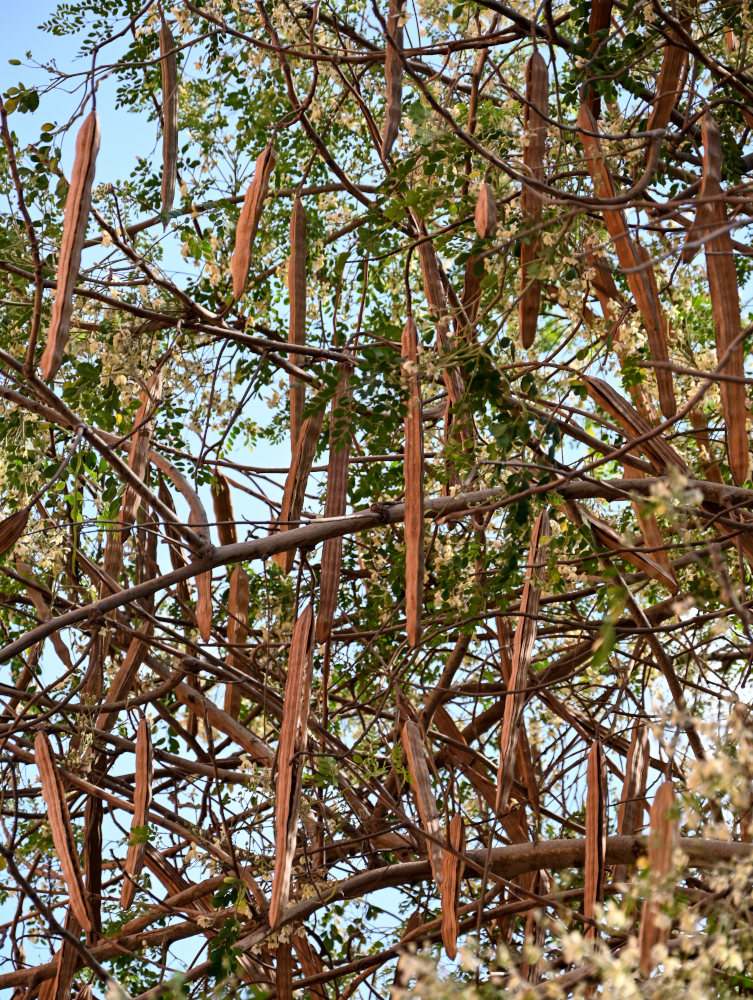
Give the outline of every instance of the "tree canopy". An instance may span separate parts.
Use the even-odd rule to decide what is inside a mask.
[[[753,867],[753,743],[751,723],[753,508],[749,439],[753,26],[749,4],[715,0],[509,0],[273,0],[69,0],[43,26],[42,51],[17,56],[2,88],[0,176],[0,769],[0,990],[17,1000],[81,997],[463,997],[730,997],[753,992],[750,891]]]

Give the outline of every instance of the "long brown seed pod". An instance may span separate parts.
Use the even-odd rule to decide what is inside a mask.
[[[131,837],[147,825],[149,809],[152,800],[153,762],[153,752],[150,726],[146,719],[142,718],[139,724],[136,741],[136,763],[134,793],[134,811],[131,827]],[[122,884],[121,899],[121,907],[126,910],[131,906],[136,890],[136,880],[140,874],[143,866],[146,841],[129,844],[124,865],[126,876]]]
[[[629,545],[611,525],[594,515],[586,508],[573,502],[568,502],[566,510],[576,524],[586,522],[590,527],[598,544],[614,552],[650,577],[662,583],[673,593],[677,593],[678,585],[673,572],[668,570],[652,556]]]
[[[682,90],[682,78],[688,62],[688,51],[675,28],[670,28],[667,35],[667,41],[663,50],[662,61],[652,110],[647,127],[648,130],[664,129],[668,123],[672,112],[679,102]],[[689,27],[690,19],[686,17],[681,22],[683,29]]]
[[[537,518],[532,531],[525,582],[520,604],[520,611],[513,644],[512,671],[510,692],[505,696],[503,721],[500,739],[500,753],[497,780],[496,812],[500,813],[506,809],[514,778],[514,767],[518,737],[519,721],[525,701],[525,691],[530,663],[538,627],[537,621],[540,597],[540,577],[548,558],[549,516],[544,509]]]
[[[275,865],[268,916],[270,927],[274,928],[283,914],[289,898],[291,872],[295,851],[301,791],[303,758],[306,740],[313,647],[313,607],[309,603],[296,621],[291,641],[279,744],[277,755],[277,770],[275,804]]]
[[[177,57],[174,40],[168,24],[162,15],[159,39],[160,47],[160,60],[162,83],[163,168],[161,186],[161,210],[163,214],[169,212],[173,206],[176,182],[178,143],[178,92]]]
[[[598,740],[593,743],[588,756],[587,773],[585,872],[583,913],[587,918],[594,919],[595,904],[602,900],[605,871],[606,839],[606,774],[603,748]],[[588,925],[585,930],[584,937],[595,937],[596,929],[593,925]]]
[[[28,508],[22,508],[0,521],[0,555],[11,549],[15,544],[23,535],[26,529],[28,523],[30,512]]]
[[[602,213],[606,227],[614,244],[620,265],[625,270],[628,283],[645,328],[652,360],[659,363],[655,371],[660,404],[665,417],[671,418],[677,411],[671,370],[666,366],[668,362],[668,325],[660,303],[655,276],[647,252],[631,239],[622,209],[604,208]],[[578,116],[579,135],[586,155],[586,162],[598,198],[615,198],[615,187],[601,148],[596,121],[586,105],[581,105]]]
[[[524,131],[525,139],[523,153],[524,163],[536,180],[543,180],[545,171],[544,165],[546,149],[549,88],[548,68],[541,54],[536,50],[526,63],[526,104],[524,118]],[[542,240],[539,232],[535,231],[521,241],[519,320],[522,345],[528,349],[534,342],[540,306],[541,282],[533,276],[532,266],[541,256]],[[539,191],[523,182],[521,195],[522,223],[524,229],[537,229],[541,222],[543,202]]]
[[[344,516],[346,510],[348,483],[348,469],[351,444],[351,436],[349,428],[344,432],[338,423],[337,416],[344,411],[351,398],[352,393],[349,376],[349,369],[345,369],[332,402],[330,429],[329,459],[324,510],[324,518]],[[316,622],[316,638],[319,643],[326,643],[330,636],[338,596],[341,568],[343,541],[342,536],[328,539],[323,543],[321,560],[319,605]]]
[[[249,590],[249,577],[244,567],[238,564],[231,573],[228,601],[228,614],[227,637],[229,649],[228,656],[228,664],[237,669],[241,666],[242,660],[237,648],[245,642],[248,630]],[[226,685],[224,707],[225,711],[237,721],[239,713],[241,700],[241,691],[239,685],[233,683]]]
[[[54,959],[57,967],[54,977],[43,982],[38,995],[39,1000],[69,1000],[74,977],[81,964],[81,955],[69,938],[64,937]],[[70,906],[66,913],[65,927],[76,940],[80,937],[81,928]],[[76,999],[81,995],[82,991],[78,992]],[[92,1000],[90,992],[88,1000]]]
[[[424,480],[423,435],[419,375],[418,370],[418,335],[414,319],[410,315],[403,329],[402,336],[403,381],[408,393],[408,408],[405,419],[404,479],[405,493],[406,597],[406,626],[409,645],[415,649],[420,643],[423,596],[424,561]]]
[[[54,378],[61,364],[64,350],[68,341],[73,304],[73,293],[79,270],[91,203],[91,193],[95,170],[95,164],[100,142],[100,128],[96,112],[92,111],[84,121],[78,133],[71,182],[66,198],[62,238],[58,265],[57,288],[52,311],[46,346],[40,364],[43,378],[47,380]]]
[[[441,893],[442,885],[442,870],[444,850],[437,841],[440,836],[440,822],[434,794],[431,788],[430,775],[420,730],[414,721],[408,720],[403,725],[401,737],[403,747],[419,814],[426,837],[427,850],[435,883]]]
[[[603,40],[597,37],[598,33],[609,29],[611,24],[611,16],[613,4],[613,0],[592,0],[589,22],[589,34],[591,41],[591,51],[596,52]],[[600,111],[600,99],[598,94],[589,82],[585,89],[587,103],[594,117],[598,119]]]
[[[306,278],[307,241],[305,210],[299,192],[296,192],[290,223],[290,253],[288,273],[289,309],[289,343],[303,346],[306,340],[307,285]],[[305,399],[305,384],[290,375],[290,410],[291,448],[295,448],[302,424]]]
[[[452,960],[456,957],[457,951],[458,919],[458,903],[460,874],[462,862],[454,852],[462,853],[464,849],[464,822],[462,816],[457,813],[451,817],[448,833],[448,842],[453,851],[445,851],[443,857],[441,890],[442,920],[441,929],[442,939],[448,958]]]
[[[261,217],[264,203],[268,191],[269,181],[277,159],[271,142],[257,158],[254,175],[246,193],[236,229],[235,244],[230,266],[233,284],[233,298],[237,301],[244,292],[250,266],[251,253]]]
[[[497,225],[497,206],[492,188],[488,182],[484,182],[481,186],[475,207],[474,218],[476,230],[481,239],[487,239],[494,235]]]
[[[60,860],[62,872],[68,889],[71,909],[82,929],[88,932],[91,928],[91,923],[80,866],[63,785],[54,760],[53,752],[46,734],[40,731],[36,735],[34,745],[34,759],[39,772],[43,797],[47,805],[47,818],[50,825],[54,846]]]
[[[625,774],[618,813],[617,830],[619,835],[630,836],[635,835],[641,827],[649,764],[649,736],[647,724],[639,718],[634,724],[625,766]],[[627,865],[615,866],[613,877],[615,883],[625,881],[627,876]]]
[[[651,869],[652,882],[659,883],[670,874],[672,855],[678,836],[678,823],[672,814],[674,810],[674,793],[670,782],[664,782],[657,791],[650,812],[650,830],[647,853]],[[654,947],[667,938],[668,929],[659,927],[657,921],[659,910],[657,902],[651,898],[644,903],[639,935],[640,961],[640,971],[645,976],[650,974],[655,964],[652,954]]]
[[[382,140],[382,156],[385,160],[390,154],[399,133],[402,111],[403,54],[403,30],[402,21],[404,13],[404,0],[388,0],[387,31],[392,39],[385,38],[385,67],[386,101],[385,121]]]
[[[162,372],[157,372],[148,379],[146,387],[140,394],[141,404],[136,414],[134,425],[136,431],[129,451],[128,462],[129,468],[143,482],[146,471],[154,423],[153,414],[162,397]],[[108,533],[104,556],[104,573],[117,583],[121,574],[123,557],[123,547],[133,525],[141,502],[140,496],[131,485],[127,485],[124,492],[119,518],[120,526]],[[102,598],[112,590],[104,581],[100,591]]]
[[[220,542],[223,546],[237,543],[238,539],[235,519],[229,483],[226,477],[217,470],[211,484],[211,490],[215,514],[216,526]]]
[[[323,422],[323,410],[317,414],[306,419],[303,424],[292,457],[291,464],[285,484],[280,517],[281,524],[277,530],[286,531],[299,520],[303,508],[306,487],[313,463]],[[272,559],[287,573],[291,571],[296,553],[292,550],[273,555]]]
[[[147,651],[147,640],[152,629],[151,622],[140,630],[131,640],[122,662],[111,682],[105,700],[105,704],[113,704],[125,699],[130,691],[139,668]],[[119,712],[114,709],[100,712],[96,719],[96,728],[105,732],[110,732],[115,724]]]
[[[725,365],[723,374],[739,377],[739,382],[721,381],[720,390],[725,421],[728,460],[733,479],[740,486],[747,479],[749,466],[746,395],[744,380],[743,347],[741,337],[741,317],[739,293],[731,235],[726,227],[726,214],[722,197],[721,179],[722,155],[720,134],[711,114],[707,112],[703,118],[702,133],[704,148],[704,174],[699,198],[708,204],[708,222],[710,232],[706,233],[705,248],[707,271],[714,323],[717,356],[719,360],[727,353],[734,341],[738,341]]]

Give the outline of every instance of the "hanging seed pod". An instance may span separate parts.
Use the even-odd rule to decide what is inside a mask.
[[[59,259],[56,296],[53,305],[47,341],[40,363],[43,379],[48,380],[54,378],[61,364],[64,350],[68,341],[73,304],[73,293],[79,270],[91,203],[91,193],[95,170],[95,164],[100,142],[100,128],[96,112],[92,111],[84,121],[78,134],[71,183],[67,194]]]
[[[487,239],[494,235],[497,225],[497,207],[492,188],[488,182],[484,182],[481,186],[474,213],[475,225],[478,234],[481,239]]]
[[[136,429],[129,452],[128,465],[132,472],[142,481],[145,477],[154,423],[153,414],[162,397],[162,375],[158,371],[148,379],[146,388],[140,393],[140,406],[136,414],[134,425]],[[119,517],[119,526],[108,533],[105,549],[103,566],[105,573],[116,584],[119,580],[122,568],[124,543],[129,535],[141,503],[141,497],[131,485],[126,485]],[[100,589],[100,597],[105,596],[113,590],[105,581]]]
[[[382,142],[382,156],[385,160],[390,154],[399,133],[402,110],[403,48],[403,28],[404,4],[403,0],[388,0],[387,30],[392,40],[385,38],[385,71],[386,93],[386,111]]]
[[[434,880],[441,893],[442,886],[442,868],[444,851],[437,842],[440,835],[440,822],[434,794],[431,788],[430,775],[420,731],[415,722],[408,720],[403,725],[401,739],[422,826],[427,835],[426,844]]]
[[[233,284],[233,297],[236,302],[243,295],[250,267],[251,252],[261,218],[264,202],[267,196],[270,178],[276,162],[276,156],[271,142],[257,158],[254,175],[246,193],[236,229],[235,246],[230,265]]]
[[[23,508],[15,512],[0,522],[0,555],[10,550],[23,535],[26,529],[28,523],[30,512],[27,508]]]
[[[513,646],[511,684],[510,692],[505,696],[503,721],[500,739],[500,751],[497,781],[496,810],[498,814],[505,811],[513,783],[520,717],[525,703],[525,691],[534,643],[537,635],[540,594],[539,580],[548,558],[549,516],[544,509],[537,518],[532,531],[527,570]]]
[[[249,586],[249,576],[243,566],[238,564],[231,573],[228,600],[228,614],[227,637],[229,649],[228,656],[228,665],[237,669],[242,667],[242,661],[236,648],[245,643],[248,630]],[[224,711],[238,721],[241,700],[241,690],[239,684],[227,684],[225,690]]]
[[[147,826],[152,797],[153,765],[153,752],[150,727],[146,719],[142,718],[139,724],[136,741],[136,763],[134,793],[134,812],[131,827],[131,838]],[[126,910],[132,905],[136,887],[135,881],[139,876],[143,867],[146,842],[142,841],[129,844],[124,867],[126,877],[123,882],[121,894],[121,907]]]
[[[519,323],[523,347],[530,348],[534,342],[540,306],[541,282],[534,276],[532,266],[541,256],[542,240],[537,228],[541,224],[543,202],[540,193],[524,181],[521,194],[522,225],[525,230],[534,229],[532,233],[521,241]],[[526,63],[526,104],[524,118],[524,137],[523,160],[536,180],[544,180],[549,96],[549,82],[547,65],[540,53],[536,50]]]
[[[350,382],[350,370],[343,366],[343,376],[332,402],[330,430],[329,460],[324,510],[324,518],[344,516],[346,510],[348,483],[348,470],[351,442],[350,429],[343,435],[335,417],[348,406],[352,397]],[[339,589],[343,543],[342,536],[324,540],[322,549],[319,605],[316,623],[316,638],[319,643],[326,643],[330,636]]]
[[[162,84],[163,168],[161,186],[161,210],[164,215],[173,208],[176,182],[178,145],[178,89],[177,58],[174,39],[167,23],[161,14],[161,24],[159,40],[160,46],[160,60]]]
[[[592,0],[589,21],[589,34],[591,42],[591,51],[596,52],[604,40],[598,36],[600,32],[608,32],[611,25],[611,16],[613,4],[613,0]],[[600,112],[600,97],[591,83],[587,83],[584,89],[586,102],[595,118],[598,119]]]
[[[305,930],[298,930],[291,937],[291,941],[303,973],[304,977],[314,977],[324,972],[324,966],[321,957],[312,945]],[[328,1000],[327,991],[321,982],[315,982],[309,988],[310,995],[317,1000]]]
[[[305,498],[305,490],[314,460],[323,422],[323,410],[317,414],[306,419],[303,424],[292,457],[291,464],[285,484],[278,530],[283,532],[295,526],[301,515]],[[293,549],[272,555],[273,561],[279,565],[286,574],[290,572],[293,566],[295,555]]]
[[[405,523],[404,528],[406,548],[406,625],[409,645],[414,649],[419,645],[421,637],[421,622],[423,599],[424,551],[424,485],[423,434],[417,349],[418,335],[414,319],[411,315],[405,324],[402,335],[403,381],[408,393],[408,409],[405,419],[404,477],[405,495]]]
[[[678,822],[672,815],[674,808],[674,794],[670,782],[664,782],[657,791],[650,812],[650,832],[647,851],[653,881],[658,884],[670,874],[672,853],[676,844],[678,832]],[[644,903],[639,935],[640,959],[640,970],[642,975],[649,976],[655,964],[652,954],[654,947],[666,940],[668,929],[658,926],[657,917],[659,913],[658,904],[651,898]]]
[[[40,777],[43,797],[47,806],[47,816],[56,852],[59,858],[64,879],[69,893],[71,909],[82,929],[88,932],[91,928],[91,923],[80,866],[63,785],[55,763],[53,753],[47,736],[42,732],[37,732],[34,744],[34,758]]]
[[[141,629],[131,640],[123,660],[110,684],[104,704],[112,704],[125,700],[130,692],[137,673],[147,651],[146,640],[151,632],[151,623]],[[118,714],[117,710],[101,711],[98,715],[96,721],[96,728],[105,732],[110,732],[115,724]]]
[[[596,904],[602,900],[605,871],[606,843],[606,771],[603,750],[599,741],[594,741],[588,756],[587,775],[585,871],[583,914],[593,920]],[[587,925],[583,935],[587,938],[596,937],[596,928],[592,925]]]
[[[639,719],[634,723],[631,741],[626,760],[624,780],[618,814],[617,826],[618,834],[624,836],[634,836],[641,828],[647,781],[649,760],[648,728],[645,722]],[[612,882],[624,882],[627,877],[627,865],[615,866]]]
[[[237,543],[238,539],[230,489],[230,485],[226,477],[217,470],[211,484],[211,490],[215,515],[216,525],[220,543],[223,546]]]
[[[672,112],[679,102],[682,90],[682,80],[688,61],[688,51],[676,29],[670,28],[663,51],[661,67],[652,110],[646,130],[664,129],[667,125]],[[681,22],[683,28],[687,30],[690,25],[690,18],[685,17]]]
[[[290,225],[290,242],[291,248],[288,271],[288,285],[290,308],[289,331],[289,342],[296,345],[304,345],[306,341],[306,313],[307,305],[306,268],[307,248],[306,217],[300,194],[296,191]],[[290,374],[290,409],[291,447],[295,448],[302,424],[305,399],[305,385]]]
[[[607,522],[595,516],[586,508],[573,503],[567,511],[577,511],[572,518],[576,523],[587,523],[591,529],[597,544],[604,548],[614,552],[651,578],[663,583],[673,593],[677,593],[678,585],[673,572],[669,572],[657,561],[648,554],[643,553],[629,545]]]
[[[606,227],[613,241],[620,265],[625,270],[628,284],[643,322],[649,344],[652,360],[660,365],[655,370],[660,405],[665,417],[670,418],[676,414],[676,403],[671,370],[660,366],[668,364],[668,326],[659,299],[655,276],[648,253],[631,239],[622,210],[613,208],[605,208],[602,213]],[[586,104],[581,106],[578,116],[579,135],[586,155],[586,162],[598,198],[615,198],[615,188],[599,142],[597,124]]]
[[[448,959],[453,960],[457,954],[459,884],[461,875],[462,862],[454,852],[463,853],[465,836],[463,817],[456,813],[451,817],[448,833],[448,841],[452,851],[445,851],[443,856],[441,895],[442,914],[441,935]]]
[[[741,378],[739,382],[721,381],[720,390],[725,421],[728,458],[731,473],[735,482],[740,486],[747,479],[749,467],[746,394],[743,380],[744,372],[739,291],[731,235],[725,227],[726,217],[721,186],[722,154],[720,133],[710,113],[706,113],[703,120],[702,135],[704,146],[704,171],[700,199],[709,205],[707,219],[710,231],[704,234],[707,271],[715,331],[717,358],[720,363],[734,341],[738,341],[724,367],[723,374]]]
[[[68,1000],[76,973],[80,965],[81,958],[79,952],[70,939],[64,937],[54,959],[57,968],[54,978],[45,980],[39,989],[38,1000]],[[81,928],[69,906],[66,913],[65,928],[77,942],[81,933]],[[86,987],[82,988],[76,995],[76,1000],[92,1000],[91,986],[88,986],[89,994],[85,994]]]
[[[290,649],[287,679],[283,704],[283,714],[277,758],[277,772],[275,802],[275,864],[268,918],[270,927],[274,928],[283,914],[289,898],[290,882],[296,843],[302,779],[302,752],[305,748],[306,740],[313,647],[313,609],[310,603],[299,616],[294,626]]]

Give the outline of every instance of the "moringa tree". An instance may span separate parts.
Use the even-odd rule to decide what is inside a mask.
[[[47,20],[44,62],[19,64],[2,96],[0,397],[2,445],[0,751],[2,782],[0,989],[17,1000],[136,996],[365,998],[408,989],[427,995],[725,997],[752,992],[753,748],[749,718],[753,533],[746,364],[753,159],[753,25],[748,4],[686,0],[319,2],[248,0],[70,0]]]

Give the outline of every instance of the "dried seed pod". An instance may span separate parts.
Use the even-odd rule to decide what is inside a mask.
[[[430,775],[420,731],[415,722],[408,720],[403,725],[401,739],[422,825],[426,835],[426,844],[434,880],[441,893],[442,886],[442,868],[444,851],[437,841],[440,836],[440,822],[434,794],[431,788]]]
[[[573,511],[572,518],[576,523],[587,523],[591,529],[597,543],[607,549],[614,552],[651,578],[663,583],[673,593],[677,593],[678,585],[673,572],[669,572],[650,555],[632,547],[605,521],[595,516],[585,507],[572,503],[567,507],[568,515]]]
[[[487,239],[494,235],[497,225],[497,207],[492,188],[488,182],[484,182],[481,186],[477,200],[474,215],[476,231],[481,239]]]
[[[60,366],[69,335],[73,304],[73,293],[79,270],[91,203],[91,193],[95,170],[95,164],[100,142],[100,128],[96,112],[92,111],[84,121],[78,134],[71,183],[67,194],[59,259],[56,295],[53,305],[47,341],[40,363],[43,378],[47,380],[54,378]]]
[[[456,957],[457,951],[458,919],[458,900],[462,861],[453,852],[463,853],[464,849],[464,822],[461,814],[454,814],[449,822],[448,841],[452,851],[443,851],[441,894],[442,918],[441,930],[442,940],[448,957],[451,961]]]
[[[671,370],[665,366],[668,362],[668,325],[659,299],[655,276],[647,251],[631,239],[622,209],[604,208],[603,213],[604,222],[611,237],[621,266],[625,270],[628,284],[643,322],[653,362],[660,363],[655,370],[660,405],[665,416],[670,419],[677,411]],[[578,116],[579,135],[586,155],[586,161],[597,197],[612,199],[615,195],[615,187],[599,143],[597,123],[586,105],[581,105]]]
[[[540,595],[539,579],[548,558],[549,516],[544,509],[537,518],[532,531],[525,582],[521,599],[519,616],[514,638],[510,692],[505,696],[503,722],[500,738],[500,752],[497,781],[496,811],[501,814],[506,808],[513,782],[520,718],[525,702],[525,691],[533,648],[537,632]]]
[[[70,939],[64,937],[55,956],[56,972],[54,977],[44,981],[39,989],[38,1000],[69,1000],[75,975],[80,965],[81,958],[79,952]],[[66,913],[65,928],[77,942],[81,933],[81,928],[69,906]],[[85,987],[77,993],[76,1000],[92,1000],[91,986],[88,986],[89,994],[85,994]]]
[[[404,477],[405,495],[405,522],[404,529],[406,548],[406,625],[409,645],[415,649],[420,643],[424,569],[424,477],[423,434],[417,348],[418,338],[415,320],[410,316],[405,324],[402,334],[403,380],[408,393],[408,408],[405,419]]]
[[[548,68],[539,51],[533,53],[526,64],[526,102],[524,120],[524,139],[523,159],[533,178],[544,180],[549,94]],[[534,276],[532,266],[541,256],[542,240],[539,232],[535,231],[521,241],[519,320],[522,345],[527,348],[533,346],[539,314],[541,293],[541,282]],[[522,224],[524,229],[537,229],[541,222],[543,202],[540,193],[534,188],[523,182],[521,194]]]
[[[645,722],[639,719],[634,723],[631,741],[626,760],[624,780],[618,813],[617,828],[619,835],[634,836],[641,828],[648,772],[649,758],[648,728]],[[627,876],[627,865],[615,866],[612,882],[624,882]]]
[[[28,523],[30,512],[27,508],[22,508],[0,521],[0,555],[10,550],[23,535],[26,529]]]
[[[279,744],[277,755],[277,772],[275,802],[275,864],[268,918],[270,927],[274,928],[283,914],[288,902],[299,814],[302,776],[302,753],[306,744],[313,647],[313,608],[309,603],[296,621],[291,641]]]
[[[611,25],[611,16],[613,4],[613,0],[592,0],[589,22],[589,34],[591,41],[591,51],[595,53],[604,40],[598,36],[600,32],[608,32]],[[600,112],[600,98],[592,84],[588,82],[585,86],[585,99],[594,117],[598,119]]]
[[[217,470],[211,484],[211,489],[217,530],[220,542],[223,546],[237,543],[238,539],[230,489],[230,485],[226,477]]]
[[[275,994],[278,1000],[293,1000],[293,979],[292,946],[291,941],[285,941],[278,944],[274,952],[275,960]]]
[[[149,624],[141,629],[131,640],[123,660],[110,684],[105,701],[106,706],[126,699],[130,691],[139,668],[147,651],[146,641],[153,627]],[[96,728],[105,732],[110,732],[115,724],[118,714],[117,710],[102,710],[98,715],[96,721]]]
[[[291,464],[285,484],[278,531],[285,532],[299,520],[303,508],[306,487],[313,463],[323,422],[323,411],[304,420],[292,457]],[[291,572],[295,556],[293,549],[275,554],[271,558],[287,573]]]
[[[650,831],[647,850],[653,882],[659,883],[670,874],[672,854],[677,841],[678,829],[677,819],[673,817],[674,805],[674,794],[670,782],[664,782],[657,791],[650,812]],[[644,903],[639,935],[640,959],[640,970],[643,976],[649,976],[655,964],[652,953],[655,946],[666,940],[668,929],[658,926],[657,919],[659,908],[657,903],[651,898]]]
[[[349,430],[343,435],[337,424],[336,416],[351,400],[350,371],[344,367],[343,375],[332,402],[330,432],[329,460],[324,511],[324,518],[344,516],[346,510],[348,483],[348,469],[351,444],[351,435]],[[326,643],[330,636],[339,588],[343,543],[342,536],[324,540],[321,560],[319,604],[316,623],[316,638],[319,643]]]
[[[304,345],[306,341],[306,323],[307,297],[306,274],[307,243],[305,210],[298,192],[296,191],[290,225],[290,243],[291,247],[288,270],[288,285],[290,308],[289,331],[289,342],[298,345]],[[295,448],[302,424],[305,399],[305,384],[296,379],[294,375],[290,375],[290,409],[291,447]]]
[[[585,861],[584,903],[583,913],[586,917],[593,919],[595,910],[595,904],[602,900],[605,871],[606,843],[606,770],[603,750],[599,741],[594,741],[588,756],[587,775],[586,828]],[[588,925],[584,933],[585,937],[595,937],[596,929],[593,925]]]
[[[238,654],[237,647],[245,643],[248,630],[249,596],[249,576],[243,566],[238,564],[231,573],[228,600],[228,614],[227,639],[229,648],[228,657],[228,665],[237,669],[243,664]],[[239,713],[241,700],[241,690],[237,684],[227,684],[225,692],[224,710],[237,721]]]
[[[146,387],[140,394],[141,404],[136,414],[134,425],[136,429],[129,452],[128,461],[129,468],[142,482],[145,476],[154,424],[153,414],[162,397],[162,372],[156,372],[148,379]],[[114,584],[118,583],[122,568],[124,543],[129,535],[141,503],[141,498],[132,485],[127,485],[124,492],[119,518],[120,526],[108,533],[104,556],[104,571]],[[99,594],[102,598],[112,591],[112,587],[104,580]]]
[[[134,793],[134,812],[131,827],[131,837],[147,825],[152,796],[153,766],[153,752],[150,727],[146,719],[142,718],[138,728],[136,742],[136,763]],[[142,841],[129,844],[124,867],[126,875],[122,885],[121,898],[121,907],[126,910],[132,905],[136,887],[135,881],[140,874],[143,866],[146,841]]]
[[[649,130],[664,129],[668,123],[672,112],[679,102],[682,90],[682,80],[688,61],[688,51],[679,34],[675,29],[669,28],[667,42],[663,48],[662,62],[653,105],[647,128]],[[684,29],[690,25],[690,18],[683,18],[681,22]]]
[[[59,858],[64,879],[69,892],[71,909],[82,929],[89,932],[92,928],[80,866],[63,785],[54,760],[54,756],[47,736],[41,731],[36,734],[34,745],[34,758],[41,779],[42,795],[47,805],[47,817],[56,851]]]
[[[257,158],[254,175],[246,193],[236,229],[235,246],[231,261],[231,271],[233,283],[233,298],[237,301],[244,292],[250,266],[251,252],[261,218],[263,207],[268,191],[269,181],[277,159],[271,142]]]
[[[590,397],[619,423],[628,438],[646,437],[639,447],[645,454],[658,473],[664,473],[669,469],[674,468],[684,474],[688,473],[687,466],[679,453],[658,434],[651,434],[652,427],[637,410],[607,382],[592,376],[583,377]]]
[[[296,954],[304,976],[308,978],[320,975],[325,970],[321,957],[312,945],[304,929],[295,932],[291,937],[291,942]],[[322,982],[315,982],[309,988],[311,996],[317,1000],[328,1000],[327,992]]]
[[[177,58],[173,36],[165,19],[162,15],[159,39],[162,86],[163,168],[161,186],[161,210],[164,215],[172,209],[175,191],[177,168],[178,138],[178,91]]]
[[[399,133],[402,111],[403,47],[403,32],[404,0],[388,0],[387,30],[392,40],[385,38],[385,67],[386,101],[385,121],[382,140],[382,156],[385,160],[390,154]]]
[[[734,481],[740,486],[747,479],[749,467],[746,394],[745,390],[743,352],[739,291],[731,235],[726,227],[726,216],[721,189],[722,154],[720,133],[711,115],[708,111],[703,119],[702,134],[704,145],[704,171],[700,199],[708,204],[708,223],[710,231],[704,234],[707,271],[714,323],[717,357],[720,364],[729,350],[730,355],[724,365],[723,374],[739,377],[739,382],[721,381],[720,388],[725,422],[728,459]]]

